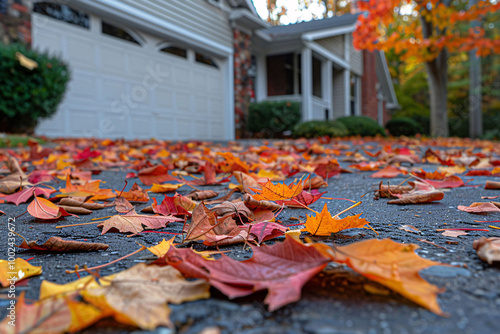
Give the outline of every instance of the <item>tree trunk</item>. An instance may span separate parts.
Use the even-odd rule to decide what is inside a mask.
[[[435,59],[426,62],[427,77],[430,91],[430,124],[431,136],[440,136],[445,137],[449,136],[449,131],[447,109],[447,85],[448,51],[445,47]],[[444,31],[441,31],[432,25],[431,21],[427,21],[422,14],[421,19],[422,33],[424,38],[426,39],[444,34]],[[441,2],[448,6],[449,4],[449,0],[444,0]]]
[[[449,136],[448,116],[447,105],[447,73],[448,65],[447,61],[448,57],[448,53],[445,48],[436,59],[426,62],[427,76],[430,94],[430,122],[431,136],[438,136],[445,137]]]

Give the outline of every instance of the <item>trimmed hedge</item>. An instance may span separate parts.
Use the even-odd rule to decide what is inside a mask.
[[[385,126],[391,135],[396,136],[414,136],[420,133],[421,135],[422,130],[418,122],[408,117],[395,117],[388,121]]]
[[[378,125],[377,121],[373,120],[373,119],[366,116],[349,116],[345,117],[337,118],[336,121],[343,123],[347,129],[350,135],[370,136],[374,136],[379,135],[386,136],[385,129]]]
[[[293,137],[298,138],[298,137],[311,138],[324,136],[337,137],[348,136],[348,131],[344,124],[336,121],[324,121],[314,120],[311,121],[300,123],[295,126],[293,132]]]
[[[282,101],[265,101],[258,103],[251,103],[249,107],[249,112],[247,124],[248,131],[263,137],[272,138],[283,137],[285,131],[291,131],[296,124],[300,122],[301,118],[300,106],[298,102]]]
[[[68,66],[58,58],[32,50],[21,44],[4,45],[0,42],[0,132],[16,133],[31,132],[40,119],[50,117],[57,111],[57,107],[62,99],[70,77]],[[38,66],[30,70],[21,64],[18,58],[24,56],[36,62]]]

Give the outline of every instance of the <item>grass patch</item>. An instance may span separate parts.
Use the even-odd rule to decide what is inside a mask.
[[[23,146],[27,146],[29,140],[36,141],[40,144],[44,144],[47,141],[41,138],[40,138],[24,135],[7,135],[3,136],[0,136],[0,148],[5,148]]]

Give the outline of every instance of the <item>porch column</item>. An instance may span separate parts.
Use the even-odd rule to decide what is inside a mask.
[[[307,121],[312,119],[312,114],[313,110],[312,105],[312,51],[308,48],[304,48],[301,53],[301,74],[302,82],[301,80],[302,92],[302,120]]]
[[[267,67],[266,56],[259,53],[256,57],[257,64],[256,65],[257,69],[256,82],[256,89],[255,93],[257,102],[261,102],[267,98]]]
[[[331,60],[327,60],[322,62],[322,87],[323,89],[322,94],[323,98],[326,103],[328,110],[328,114],[325,113],[325,118],[329,120],[333,118],[333,100],[332,96],[333,92],[333,65]]]
[[[351,114],[351,94],[350,75],[350,71],[348,70],[344,70],[343,73],[344,85],[345,89],[344,94],[344,115],[346,116],[350,116]]]

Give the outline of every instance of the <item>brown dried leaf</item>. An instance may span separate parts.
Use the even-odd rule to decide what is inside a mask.
[[[487,238],[483,237],[473,242],[473,247],[477,252],[479,258],[491,265],[494,263],[500,263],[500,237],[493,237]]]
[[[500,208],[499,208],[494,204],[490,202],[475,202],[470,205],[471,206],[466,206],[460,205],[457,207],[459,210],[471,213],[476,213],[478,214],[492,212],[500,212]]]
[[[416,194],[407,194],[398,199],[394,200],[388,201],[388,204],[397,204],[401,205],[410,204],[414,204],[429,203],[433,201],[438,201],[444,199],[444,193],[441,191],[432,191],[432,192]]]
[[[216,197],[217,195],[218,197],[218,193],[212,190],[200,190],[198,191],[194,191],[190,193],[187,195],[185,196],[187,197],[194,200],[203,200]]]
[[[24,240],[21,244],[16,246],[20,248],[42,251],[51,252],[73,252],[92,251],[105,250],[109,248],[109,245],[101,243],[92,243],[70,240],[65,240],[59,237],[51,237],[43,244],[38,244],[37,241],[39,240],[29,241]]]

